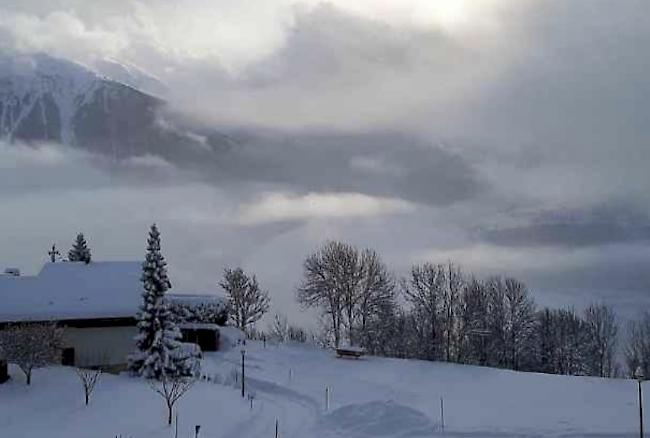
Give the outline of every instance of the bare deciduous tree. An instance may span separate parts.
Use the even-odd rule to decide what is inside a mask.
[[[284,314],[275,314],[273,321],[268,325],[268,334],[270,338],[278,342],[295,342],[304,343],[308,341],[309,333],[299,326],[292,325]],[[258,331],[257,339],[260,339],[260,334]]]
[[[637,368],[641,368],[642,373],[646,376],[650,376],[650,312],[645,311],[637,321],[630,321],[628,328],[628,340],[625,349],[625,357],[629,375],[633,376]]]
[[[505,290],[506,326],[506,347],[508,352],[507,361],[508,367],[515,370],[521,369],[522,365],[522,361],[527,360],[532,356],[533,346],[532,342],[533,338],[536,319],[534,302],[530,296],[527,287],[521,282],[512,278],[506,278],[504,281]]]
[[[149,384],[151,388],[164,399],[167,409],[167,424],[171,426],[173,415],[173,408],[177,401],[192,387],[195,382],[195,378],[191,377],[171,376],[162,375],[159,381],[152,380]]]
[[[288,339],[289,335],[290,326],[286,315],[276,314],[271,325],[270,324],[269,330],[271,337],[280,342],[284,342]]]
[[[15,363],[26,376],[26,383],[30,386],[33,369],[45,366],[54,362],[60,357],[60,352],[63,344],[62,339],[63,330],[53,323],[23,323],[10,326],[0,334],[0,348],[9,363]]]
[[[83,389],[85,398],[85,405],[87,406],[89,403],[90,397],[102,373],[102,370],[98,368],[77,368],[75,371],[80,380],[82,384]]]
[[[345,286],[340,283],[346,280],[342,277],[339,260],[347,258],[346,254],[355,251],[352,247],[339,242],[328,242],[316,252],[307,257],[303,264],[303,280],[297,290],[297,298],[299,303],[305,307],[319,307],[327,317],[329,321],[329,329],[334,337],[334,344],[338,348],[341,338],[342,314],[344,302],[343,298]]]
[[[461,294],[465,283],[465,279],[459,267],[450,262],[448,262],[445,268],[445,275],[443,299],[443,320],[445,360],[451,362],[453,354],[458,359],[458,342],[457,338],[458,334],[457,314],[460,310],[460,304]]]
[[[382,333],[384,328],[379,319],[390,319],[395,309],[395,281],[378,254],[372,250],[367,249],[362,252],[360,261],[362,272],[357,301],[356,322],[360,340],[364,347],[368,347],[374,343],[386,341]]]
[[[474,278],[470,278],[465,284],[461,298],[458,314],[458,346],[457,359],[459,362],[474,363],[485,365],[488,357],[487,344],[487,339],[490,335],[488,320],[488,302],[487,289],[484,283]]]
[[[411,305],[412,314],[415,319],[417,333],[419,333],[422,346],[423,359],[435,360],[439,358],[439,351],[442,343],[441,328],[442,322],[441,311],[443,300],[445,277],[445,270],[443,265],[425,264],[412,266],[410,277],[403,282],[403,292],[407,300]]]
[[[230,304],[231,319],[236,326],[243,331],[256,322],[268,311],[270,302],[268,292],[261,289],[257,280],[256,276],[248,277],[241,268],[231,269],[227,268],[224,272],[223,280],[220,282],[220,286],[225,290],[228,295]]]
[[[603,377],[611,377],[615,369],[616,342],[617,340],[618,326],[615,313],[613,309],[603,304],[593,304],[585,309],[584,317],[586,332],[585,356],[588,375]]]
[[[339,346],[344,329],[349,345],[359,345],[368,342],[368,326],[370,319],[380,311],[385,311],[385,307],[393,303],[394,283],[386,267],[377,253],[368,249],[360,251],[354,246],[340,242],[333,241],[327,243],[305,260],[303,267],[303,280],[297,290],[298,301],[305,307],[319,307],[329,322],[328,331],[333,335],[335,346]]]

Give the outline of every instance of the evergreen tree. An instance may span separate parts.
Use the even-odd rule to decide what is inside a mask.
[[[84,262],[87,264],[91,262],[91,253],[84,236],[82,233],[79,233],[76,238],[74,243],[68,254],[68,260],[72,262]]]
[[[191,375],[197,366],[193,357],[186,357],[179,341],[181,335],[175,321],[174,315],[165,297],[165,293],[171,286],[167,274],[166,263],[161,253],[160,240],[160,234],[155,224],[151,226],[147,243],[147,252],[142,274],[143,290],[142,296],[143,302],[137,317],[138,321],[137,325],[139,332],[135,339],[137,351],[129,357],[129,369],[133,374],[149,378],[157,379]]]

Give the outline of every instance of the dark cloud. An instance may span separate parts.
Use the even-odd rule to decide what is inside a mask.
[[[605,203],[582,209],[567,209],[536,212],[528,217],[523,217],[525,224],[514,226],[504,226],[481,230],[477,232],[477,237],[496,245],[517,247],[554,246],[569,248],[574,248],[622,243],[639,243],[644,244],[650,242],[650,217],[636,204],[617,201]]]
[[[650,224],[643,226],[629,226],[613,223],[554,223],[552,224],[537,224],[520,227],[486,231],[482,234],[483,238],[492,243],[508,246],[526,246],[549,245],[568,247],[591,246],[622,242],[637,242],[650,241]]]
[[[219,169],[214,178],[284,184],[298,190],[308,191],[356,192],[382,196],[394,196],[414,202],[435,205],[447,205],[476,197],[483,190],[489,189],[480,182],[473,167],[460,156],[441,147],[408,135],[389,132],[351,133],[340,132],[316,133],[269,133],[256,136],[250,132],[239,135],[235,133],[229,135],[237,145],[221,155]]]

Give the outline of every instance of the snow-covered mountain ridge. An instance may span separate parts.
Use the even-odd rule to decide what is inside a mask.
[[[84,123],[84,116],[99,108],[108,114],[110,102],[138,91],[100,75],[80,64],[51,57],[47,55],[35,55],[0,58],[0,133],[4,139],[51,140],[73,145],[78,142],[77,125]],[[153,98],[150,104],[155,105]]]
[[[166,84],[157,77],[150,73],[132,64],[108,57],[94,61],[93,66],[97,72],[113,80],[135,88],[141,91],[154,96],[164,97],[168,90]]]
[[[201,161],[214,158],[213,153],[220,145],[220,138],[201,135],[182,127],[161,115],[166,104],[163,100],[124,82],[155,84],[155,78],[132,67],[127,67],[112,60],[101,63],[102,70],[113,71],[123,82],[108,77],[78,63],[42,54],[30,55],[16,55],[0,57],[0,140],[10,141],[52,141],[107,155],[117,160],[128,157],[151,154],[160,156],[173,162]]]

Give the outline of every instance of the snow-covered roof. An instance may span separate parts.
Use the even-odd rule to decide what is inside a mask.
[[[221,329],[220,325],[208,323],[186,322],[182,322],[178,324],[178,327],[182,329],[195,330],[219,330]]]
[[[197,294],[175,293],[167,293],[167,298],[174,303],[189,306],[213,305],[220,306],[225,306],[227,302],[226,298],[222,296],[210,294]]]
[[[115,262],[92,262],[88,264],[81,262],[59,262],[46,264],[37,276],[0,276],[0,322],[117,318],[134,317],[142,301],[141,262],[117,261]],[[210,301],[214,299],[210,296],[188,295],[188,299],[196,301]],[[172,301],[185,300],[185,295],[167,295]],[[215,300],[224,300],[216,295]]]
[[[4,276],[0,278],[0,322],[34,320],[50,320],[134,317],[141,300],[141,262],[94,262],[87,264],[80,262],[47,263],[37,276]]]

